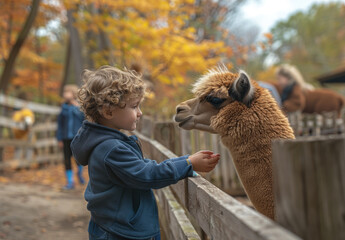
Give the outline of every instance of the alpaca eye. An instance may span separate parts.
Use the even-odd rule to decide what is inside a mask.
[[[226,100],[225,98],[221,98],[209,96],[207,96],[205,100],[213,105],[214,107],[219,108],[224,101]]]

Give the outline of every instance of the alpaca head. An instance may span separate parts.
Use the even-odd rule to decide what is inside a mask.
[[[187,130],[196,129],[206,131],[213,133],[219,133],[220,128],[217,125],[217,115],[220,115],[227,108],[226,112],[233,115],[239,113],[239,111],[251,108],[251,106],[256,97],[257,84],[253,83],[245,72],[241,71],[238,73],[231,73],[226,68],[218,67],[202,77],[194,84],[193,91],[195,97],[179,104],[176,109],[176,114],[175,119],[179,124],[180,127]],[[226,116],[229,118],[236,118],[240,116]]]

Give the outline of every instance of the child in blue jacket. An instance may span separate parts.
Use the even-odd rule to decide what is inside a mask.
[[[90,240],[101,239],[117,240],[130,239],[160,239],[160,232],[156,202],[152,190],[165,187],[187,177],[193,176],[193,171],[209,172],[217,165],[219,158],[219,154],[214,154],[210,151],[201,151],[194,154],[166,160],[160,163],[149,159],[145,159],[136,136],[128,136],[119,130],[133,131],[142,113],[139,106],[144,95],[145,89],[143,80],[132,71],[122,71],[114,67],[104,66],[95,71],[84,70],[83,75],[84,84],[78,94],[81,106],[88,120],[84,122],[81,128],[71,144],[73,154],[78,162],[83,165],[88,165],[89,175],[89,182],[85,192],[85,198],[88,203],[86,208],[92,213],[88,231]]]
[[[66,175],[67,183],[64,189],[68,190],[74,188],[74,178],[72,169],[71,162],[72,153],[70,145],[74,137],[78,131],[81,126],[84,119],[84,114],[80,110],[77,101],[77,96],[78,86],[70,84],[65,86],[63,93],[64,102],[60,113],[58,116],[58,125],[57,132],[56,136],[59,142],[59,147],[63,150],[64,156],[64,160]],[[84,184],[85,181],[82,175],[83,166],[77,163],[78,169],[78,178],[81,184]]]

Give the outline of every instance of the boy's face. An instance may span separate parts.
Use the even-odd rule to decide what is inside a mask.
[[[107,116],[106,122],[105,122],[107,126],[118,130],[124,130],[133,131],[136,129],[136,125],[142,115],[142,113],[139,106],[141,102],[142,98],[138,97],[139,98],[133,98],[126,102],[126,107],[124,108],[116,107],[110,112],[113,114]]]
[[[73,100],[74,98],[73,92],[69,90],[65,90],[63,93],[63,97],[65,101],[69,102]]]

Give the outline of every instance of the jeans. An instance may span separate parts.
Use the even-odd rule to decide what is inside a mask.
[[[134,240],[115,235],[110,233],[103,229],[92,220],[90,220],[89,225],[88,231],[89,233],[89,240]],[[139,239],[142,240],[161,240],[160,235],[159,233],[157,236],[147,239]]]

